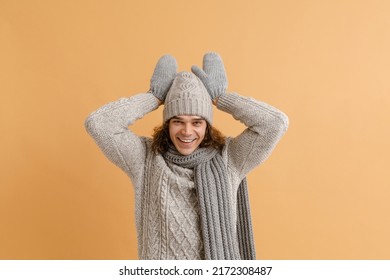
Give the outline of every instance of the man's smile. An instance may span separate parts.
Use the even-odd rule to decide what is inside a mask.
[[[178,140],[184,143],[191,143],[197,139],[197,138],[190,139],[186,139],[178,137],[177,138]]]

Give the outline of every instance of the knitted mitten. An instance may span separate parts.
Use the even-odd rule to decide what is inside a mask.
[[[176,61],[174,57],[170,55],[163,55],[159,60],[155,68],[152,76],[150,82],[150,88],[149,92],[159,99],[159,100],[164,101],[168,91],[176,75],[177,67]]]
[[[227,78],[222,59],[217,53],[213,52],[209,52],[204,55],[203,60],[203,70],[196,66],[192,66],[191,71],[202,81],[211,97],[212,101],[213,100],[226,92],[228,84]]]

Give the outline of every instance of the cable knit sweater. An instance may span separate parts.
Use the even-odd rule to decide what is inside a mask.
[[[151,93],[143,93],[128,98],[124,98],[107,104],[90,115],[85,122],[86,129],[106,156],[129,176],[135,189],[135,210],[138,245],[138,254],[140,259],[204,259],[204,253],[197,196],[193,178],[193,170],[184,168],[165,161],[161,155],[154,153],[151,149],[151,138],[137,136],[127,127],[146,114],[158,108],[158,101]],[[235,138],[226,138],[226,144],[222,152],[222,156],[228,171],[228,190],[231,200],[232,212],[236,214],[236,195],[239,184],[248,172],[260,164],[269,156],[273,149],[288,127],[288,119],[286,115],[277,109],[265,103],[233,93],[222,95],[218,100],[217,107],[226,112],[246,125],[247,129]],[[231,222],[235,225],[236,221]]]

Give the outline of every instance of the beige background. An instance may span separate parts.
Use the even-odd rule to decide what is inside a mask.
[[[177,58],[180,70],[189,70],[192,64],[201,65],[202,55],[210,49],[219,52],[224,59],[229,79],[229,90],[265,101],[283,110],[290,118],[290,128],[268,161],[250,174],[249,181],[258,257],[262,259],[390,259],[389,189],[390,141],[389,114],[390,96],[390,2],[386,0],[282,1],[245,0],[237,1],[190,1],[168,0],[163,1],[127,0],[102,1],[0,0],[0,132],[0,259],[137,259],[132,187],[126,175],[106,159],[84,130],[83,123],[88,114],[107,102],[148,90],[150,77],[156,62],[162,54],[169,53]],[[215,125],[227,135],[236,135],[244,128],[225,113],[217,112]],[[134,130],[143,135],[149,135],[154,127],[160,124],[162,112],[160,108],[137,123]]]

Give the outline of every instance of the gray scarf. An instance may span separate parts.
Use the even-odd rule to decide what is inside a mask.
[[[222,157],[216,149],[212,148],[199,148],[191,154],[187,156],[182,156],[173,146],[163,156],[167,160],[182,167],[194,169],[194,181],[198,196],[200,208],[200,214],[205,255],[206,259],[214,260],[243,259],[255,259],[255,251],[247,187],[246,178],[241,182],[237,194],[237,236],[235,236],[232,223],[233,219],[231,211],[231,205],[227,189],[227,169],[223,162]]]

